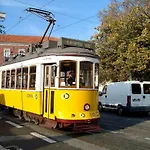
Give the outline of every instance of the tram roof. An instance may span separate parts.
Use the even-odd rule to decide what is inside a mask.
[[[18,55],[16,58],[11,57],[11,59],[7,61],[6,61],[2,64],[0,65],[3,66],[19,62],[28,60],[40,57],[49,56],[71,56],[86,57],[99,58],[99,56],[95,53],[96,52],[88,49],[75,47],[70,47],[62,48],[58,47],[56,48],[37,48],[36,51],[32,52],[27,52],[25,56]]]

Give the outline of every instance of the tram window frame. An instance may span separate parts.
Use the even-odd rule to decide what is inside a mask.
[[[29,90],[35,90],[36,82],[36,72],[37,67],[35,66],[30,66],[29,69]],[[34,81],[34,83],[32,87],[31,86],[31,77],[34,76],[35,76],[33,81],[32,82]],[[34,70],[36,71],[33,72],[31,72],[32,67],[33,68],[36,68]]]
[[[51,74],[51,81],[50,79],[51,83],[51,87],[55,87],[55,83],[56,71],[56,66],[51,66],[51,71],[50,76]]]
[[[78,76],[77,71],[77,61],[73,60],[63,60],[59,62],[60,66],[59,64],[60,67],[59,72],[59,87],[62,88],[77,88],[77,84],[78,80],[76,79],[78,79],[77,74]],[[76,83],[72,85],[68,85],[69,72],[73,72],[73,73],[75,76],[74,81],[75,79],[74,83]],[[70,63],[75,63],[75,64],[74,68],[72,64],[72,67],[70,64],[69,70],[67,69],[65,71],[64,65],[62,67],[62,64],[65,64],[66,62],[67,66],[66,64],[66,69],[69,62]],[[60,80],[65,80],[63,82]],[[64,82],[64,86],[63,84]]]
[[[80,63],[79,77],[79,88],[93,88],[93,80],[94,76],[93,75],[93,71],[94,63],[89,61],[80,61],[79,65]],[[86,87],[85,83],[86,84],[85,80],[87,80],[83,78],[85,78],[84,74],[86,73],[84,72],[82,73],[81,71],[85,70],[85,66],[86,67],[89,68],[91,67],[90,72],[91,70],[91,80],[88,84],[90,83],[92,85],[87,85]],[[88,64],[92,65],[87,67],[87,63]],[[82,69],[83,67],[84,69]]]
[[[28,81],[29,71],[28,67],[23,67],[22,72],[22,89],[28,89]],[[24,78],[25,76],[25,80]],[[26,86],[25,87],[25,85],[26,85]]]
[[[95,63],[94,72],[94,88],[97,89],[99,88],[99,63]]]
[[[16,71],[16,89],[21,89],[22,87],[22,68],[17,68]],[[20,83],[19,84],[19,82],[20,82]]]
[[[14,69],[11,70],[11,78],[10,78],[10,82],[12,82],[10,83],[10,87],[11,89],[15,89],[16,88],[16,70]],[[13,82],[13,78],[14,78],[14,82]],[[14,84],[13,84],[14,83]]]
[[[6,71],[2,71],[1,84],[1,88],[5,88],[6,86]]]
[[[49,85],[49,73],[50,69],[49,71],[49,66],[45,66],[45,79],[44,86],[48,87]]]
[[[9,89],[10,87],[10,70],[7,70],[6,73],[6,78],[5,85],[6,83],[5,87]]]

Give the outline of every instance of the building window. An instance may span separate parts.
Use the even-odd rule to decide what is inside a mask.
[[[10,58],[10,49],[4,49],[4,57],[8,58],[9,56]]]
[[[18,55],[23,55],[24,57],[25,53],[25,49],[19,49],[18,51]]]

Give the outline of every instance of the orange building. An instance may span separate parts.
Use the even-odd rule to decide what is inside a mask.
[[[1,64],[6,60],[12,55],[18,54],[25,55],[30,44],[34,44],[40,42],[42,38],[42,36],[28,36],[18,35],[14,35],[0,34],[0,64]],[[58,41],[58,38],[52,37],[50,37],[50,40],[54,41]],[[48,39],[46,36],[43,41],[47,41]]]

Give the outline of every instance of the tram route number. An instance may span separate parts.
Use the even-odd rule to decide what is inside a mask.
[[[33,98],[33,95],[31,94],[27,94],[27,98]]]
[[[90,113],[91,117],[97,117],[98,115],[98,113]]]
[[[27,98],[32,98],[37,99],[38,98],[37,94],[27,94]]]

